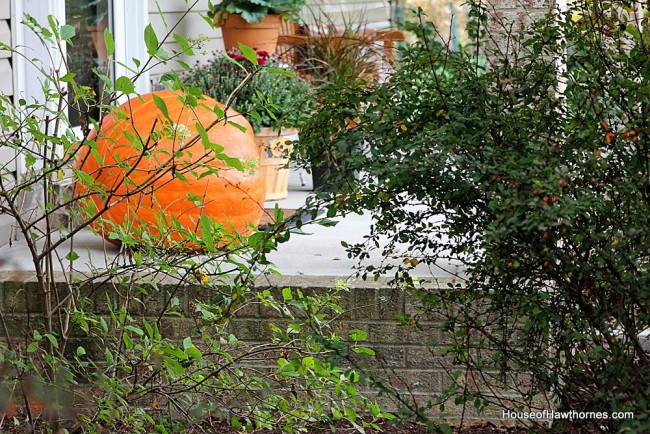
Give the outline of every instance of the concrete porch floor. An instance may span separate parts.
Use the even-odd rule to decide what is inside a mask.
[[[345,216],[335,227],[325,227],[314,224],[305,224],[301,229],[309,235],[293,235],[288,242],[280,245],[278,249],[270,255],[270,260],[274,263],[277,270],[284,275],[301,276],[330,276],[347,277],[353,274],[356,261],[348,258],[345,250],[341,245],[341,240],[350,243],[363,241],[363,237],[369,233],[371,220],[369,214]],[[75,262],[76,271],[86,272],[91,268],[100,268],[119,254],[119,248],[94,235],[90,230],[84,230],[74,240],[75,251],[81,256]],[[294,209],[302,206],[312,189],[311,174],[292,170],[289,182],[289,197],[283,200],[265,203],[266,208],[273,208],[276,203],[282,208]],[[24,242],[19,240],[0,248],[0,271],[23,271],[33,270],[29,252]],[[418,267],[413,274],[422,277],[434,277],[439,278],[450,277],[459,271],[459,265],[447,263],[436,269]],[[378,265],[382,259],[377,254],[365,263]],[[70,245],[64,245],[61,249],[61,257],[65,257]]]

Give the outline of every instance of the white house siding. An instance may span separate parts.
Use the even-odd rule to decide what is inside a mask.
[[[191,65],[198,61],[202,62],[213,56],[213,52],[224,48],[220,30],[213,28],[200,17],[199,13],[207,13],[207,0],[199,2],[194,10],[183,18],[183,16],[188,7],[185,0],[149,0],[149,19],[160,40],[178,23],[174,32],[182,35],[186,38],[196,38],[200,36],[209,38],[201,50],[195,50],[195,57],[182,56],[181,60]],[[155,90],[161,75],[171,70],[181,71],[182,67],[172,61],[167,65],[161,65],[154,68],[150,74],[152,85]],[[164,49],[170,54],[176,51],[180,51],[174,39],[170,37],[164,45]]]
[[[340,0],[307,0],[307,4],[301,14],[303,20],[308,23],[312,22],[316,19],[323,17],[340,26],[346,23],[353,25],[360,24],[370,29],[378,29],[382,30],[390,28],[390,6],[388,1]]]
[[[12,96],[14,91],[13,80],[11,52],[6,50],[0,50],[0,93],[8,96]],[[0,42],[8,45],[12,45],[11,30],[11,17],[10,0],[0,0]]]
[[[7,96],[12,97],[14,93],[14,83],[12,65],[12,52],[5,50],[0,50],[0,94]],[[0,42],[12,46],[11,25],[11,11],[10,4],[11,0],[0,0]],[[15,168],[8,168],[7,165],[14,165],[15,156],[13,150],[0,146],[0,167],[2,167],[2,173],[6,173],[7,169],[14,172]]]
[[[189,58],[183,55],[182,60],[191,65],[197,62],[204,62],[212,56],[215,50],[223,50],[223,43],[220,30],[211,28],[198,14],[207,12],[207,1],[201,1],[193,12],[183,18],[187,5],[186,0],[149,0],[149,19],[160,40],[177,23],[181,22],[174,32],[181,34],[187,38],[195,38],[201,36],[209,37],[209,41],[204,44],[203,49],[195,51],[195,56]],[[361,19],[366,27],[374,29],[386,29],[390,27],[390,10],[388,1],[338,0],[308,0],[307,5],[303,10],[301,16],[305,22],[313,22],[314,18],[325,14],[339,26],[346,22],[357,22]],[[170,70],[182,71],[178,64],[172,63],[158,66],[150,72],[152,87],[156,89],[161,75]],[[178,51],[178,44],[171,38],[164,45],[164,49],[168,52]]]
[[[6,50],[0,50],[0,94],[12,97],[14,93],[14,82],[12,66],[12,53]],[[0,42],[9,45],[13,44],[11,29],[11,0],[0,0]],[[11,172],[15,173],[16,169],[15,154],[13,150],[0,145],[0,173],[4,178]],[[0,246],[8,243],[11,236],[11,226],[14,221],[10,217],[0,214]]]

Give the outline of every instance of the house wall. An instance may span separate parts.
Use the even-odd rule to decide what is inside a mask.
[[[197,62],[204,62],[213,56],[213,52],[224,48],[220,30],[213,28],[201,18],[200,14],[207,12],[207,1],[199,2],[193,11],[186,14],[187,6],[185,0],[149,0],[149,17],[150,21],[160,41],[175,25],[179,25],[172,32],[180,34],[187,38],[207,37],[207,41],[203,45],[203,49],[194,51],[195,56],[189,57],[184,55],[180,56],[181,60],[191,65]],[[172,70],[180,72],[183,68],[178,63],[173,62],[155,67],[150,74],[153,90],[157,88],[161,75]],[[170,55],[175,51],[180,51],[178,45],[173,38],[169,37],[163,47]]]
[[[0,50],[0,93],[11,98],[14,94],[14,77],[12,53],[7,50]],[[11,0],[0,0],[0,42],[9,45],[13,45],[12,31],[11,6]],[[16,174],[16,158],[15,153],[12,149],[0,146],[0,176],[6,179],[12,172]],[[11,227],[13,220],[6,216],[0,214],[0,246],[9,242],[11,235]]]
[[[211,28],[199,15],[207,12],[207,1],[199,3],[191,13],[185,14],[187,7],[185,0],[149,0],[149,19],[160,41],[176,25],[173,33],[178,33],[187,38],[208,37],[201,50],[195,51],[195,57],[181,56],[180,59],[191,65],[197,62],[203,63],[213,56],[215,51],[222,50],[224,47],[220,29]],[[302,19],[307,22],[312,22],[318,17],[327,17],[337,24],[342,25],[347,22],[357,22],[361,17],[368,28],[385,29],[390,27],[390,9],[387,1],[339,0],[308,0],[307,5],[302,12]],[[172,62],[166,65],[159,65],[151,71],[150,76],[153,90],[158,88],[161,75],[171,70],[179,72],[184,70],[178,63]],[[179,50],[178,45],[173,38],[169,38],[163,47],[169,54]]]
[[[13,96],[13,78],[11,56],[11,52],[4,50],[0,50],[0,93],[9,96]],[[11,32],[11,15],[10,0],[0,0],[0,42],[9,45],[12,43]]]
[[[301,13],[302,19],[309,23],[317,19],[322,18],[328,19],[339,25],[343,25],[346,23],[356,23],[363,22],[368,28],[375,29],[386,29],[391,27],[390,16],[390,6],[388,1],[340,0],[308,0],[306,6]]]

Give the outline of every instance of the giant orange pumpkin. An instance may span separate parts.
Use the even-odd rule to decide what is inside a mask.
[[[208,97],[199,101],[197,107],[191,108],[182,103],[186,95],[169,91],[160,91],[130,100],[105,118],[98,133],[92,131],[75,167],[94,179],[94,187],[88,186],[90,177],[80,174],[76,192],[87,197],[95,203],[89,209],[96,208],[103,219],[141,235],[166,244],[187,239],[187,230],[200,236],[206,221],[221,223],[228,232],[249,233],[251,227],[258,224],[262,214],[265,194],[265,181],[257,167],[259,152],[255,143],[252,128],[243,116],[231,109],[226,112],[227,120],[246,128],[246,132],[221,119],[208,107],[218,106],[223,110],[223,105]],[[239,170],[224,162],[223,155],[236,159],[244,166],[244,170]],[[107,237],[111,224],[99,224],[94,226]],[[199,136],[198,130],[207,130],[208,143]],[[187,247],[196,248],[189,241]],[[208,172],[217,169],[217,174]]]

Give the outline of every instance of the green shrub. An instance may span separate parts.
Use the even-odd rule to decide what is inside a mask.
[[[370,89],[337,89],[330,91],[321,111],[303,128],[299,150],[307,163],[318,152],[329,152],[342,168],[330,181],[338,187],[319,195],[333,213],[370,212],[373,220],[371,235],[362,243],[348,246],[349,254],[362,260],[376,249],[388,260],[379,268],[363,266],[362,275],[395,271],[396,282],[413,287],[422,300],[423,310],[401,319],[412,327],[428,327],[419,321],[442,315],[447,332],[445,350],[462,369],[451,369],[448,397],[480,409],[489,404],[522,411],[527,408],[614,412],[634,411],[634,420],[555,420],[552,428],[565,433],[571,424],[589,432],[646,431],[650,428],[646,410],[650,393],[650,360],[639,334],[650,327],[650,236],[649,92],[650,64],[647,41],[647,20],[635,21],[631,2],[580,1],[581,19],[557,12],[531,23],[518,32],[499,16],[490,17],[501,33],[487,33],[488,13],[473,1],[471,30],[475,45],[452,53],[426,24],[414,26],[420,42],[402,50],[403,64],[387,82]],[[444,291],[424,291],[407,274],[415,265],[451,273],[457,280]],[[505,399],[473,385],[479,382],[496,383],[496,389],[520,392]],[[567,69],[558,68],[569,52]],[[349,128],[346,118],[357,119],[356,126]],[[444,409],[445,395],[438,404]]]

